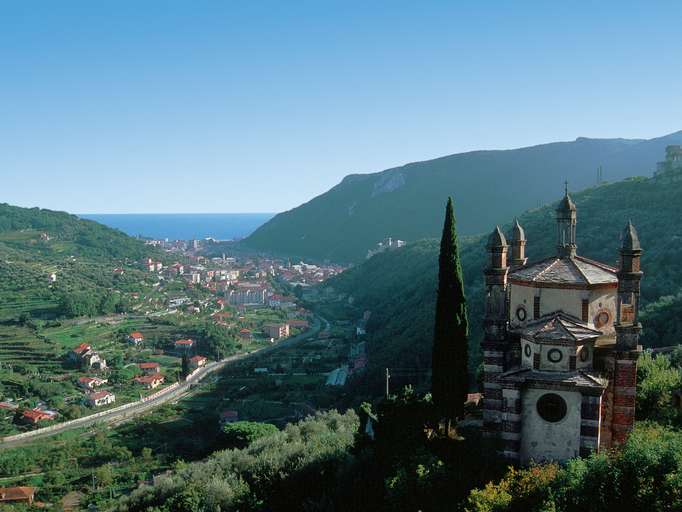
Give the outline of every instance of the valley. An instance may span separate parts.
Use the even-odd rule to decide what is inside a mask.
[[[367,258],[348,268],[337,264],[292,263],[291,258],[256,252],[246,243],[125,239],[129,253],[108,248],[120,235],[82,221],[41,213],[39,226],[19,209],[7,208],[17,220],[0,237],[2,284],[0,310],[0,472],[0,485],[34,487],[42,501],[73,509],[85,506],[139,508],[138,495],[148,500],[177,473],[198,471],[217,457],[252,457],[251,448],[232,445],[225,433],[232,428],[257,429],[256,425],[274,425],[283,436],[308,425],[337,440],[344,438],[327,432],[347,423],[369,436],[378,427],[378,445],[364,445],[359,454],[393,449],[383,443],[398,432],[380,430],[391,424],[391,414],[426,414],[432,375],[433,312],[435,307],[439,245],[435,239],[380,244]],[[591,187],[572,195],[579,212],[577,237],[581,253],[603,261],[616,261],[621,217],[631,218],[637,224],[644,249],[642,307],[644,348],[676,346],[679,342],[679,299],[682,277],[669,263],[677,257],[675,226],[682,224],[676,199],[682,192],[679,171],[673,170],[645,178],[633,178]],[[482,348],[483,280],[487,234],[461,236],[459,246],[470,321],[469,374],[470,399],[461,428],[468,442],[439,455],[454,472],[463,450],[486,451],[485,442],[479,437]],[[554,253],[554,234],[545,228],[554,215],[554,203],[518,214],[528,238],[527,253],[534,262]],[[674,424],[676,420],[654,394],[642,398],[647,417]],[[390,476],[394,466],[372,462],[366,470]],[[81,227],[91,233],[96,243],[82,247]],[[512,218],[500,219],[503,232],[511,232]],[[280,501],[279,491],[271,490],[261,499]],[[665,371],[675,383],[676,366],[646,372]],[[458,493],[467,493],[478,480],[469,480]],[[262,495],[253,489],[236,501]],[[318,498],[345,502],[335,493]],[[347,445],[334,455],[348,458]],[[659,364],[649,355],[644,368]],[[415,437],[408,445],[421,446]],[[480,469],[490,479],[490,469]]]

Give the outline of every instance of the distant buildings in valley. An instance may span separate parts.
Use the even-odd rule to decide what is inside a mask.
[[[231,288],[225,292],[228,303],[234,306],[245,305],[260,305],[265,304],[267,291],[265,287],[258,283],[240,283],[235,288]]]
[[[289,336],[289,323],[280,323],[278,324],[267,324],[264,329],[267,336],[272,340],[278,340]]]
[[[406,243],[405,241],[391,238],[392,237],[387,237],[382,241],[377,244],[376,248],[368,250],[367,256],[366,258],[368,259],[375,255],[388,250],[392,250],[397,249],[404,246]]]

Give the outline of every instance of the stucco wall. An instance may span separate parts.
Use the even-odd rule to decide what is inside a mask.
[[[580,445],[581,396],[579,392],[562,391],[549,391],[560,395],[567,402],[567,414],[561,421],[554,423],[547,422],[541,418],[537,412],[536,405],[538,399],[548,391],[538,389],[526,389],[522,394],[522,426],[520,460],[523,465],[533,460],[537,461],[552,460],[563,460],[578,456]]]
[[[590,293],[589,302],[589,320],[588,325],[593,328],[600,330],[606,335],[615,335],[614,323],[616,314],[616,289],[610,290],[595,290]],[[606,325],[598,327],[594,325],[596,316],[602,311],[608,312],[610,319]]]
[[[608,312],[610,318],[609,323],[598,329],[609,335],[614,334],[613,322],[615,318],[616,304],[616,289],[580,290],[566,289],[537,288],[530,286],[524,286],[516,284],[510,284],[510,304],[509,319],[512,327],[517,327],[524,324],[517,318],[516,311],[521,305],[526,311],[526,322],[533,320],[534,304],[534,296],[540,296],[540,316],[557,311],[562,311],[575,317],[582,318],[582,302],[584,298],[589,301],[588,320],[588,325],[593,328],[597,328],[594,324],[595,319],[599,312],[604,311]]]
[[[589,292],[585,290],[539,288],[510,284],[510,322],[513,328],[523,324],[518,319],[516,315],[516,311],[519,306],[523,306],[527,312],[527,316],[526,321],[533,320],[534,304],[534,296],[540,296],[540,316],[557,311],[562,311],[581,319],[582,311],[582,298],[589,299]]]

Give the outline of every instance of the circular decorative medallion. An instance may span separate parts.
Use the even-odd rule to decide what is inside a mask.
[[[566,416],[567,410],[567,405],[564,399],[559,395],[552,393],[548,393],[541,396],[538,400],[536,406],[537,411],[541,418],[548,422],[555,423],[561,421]]]
[[[609,313],[606,311],[600,311],[595,318],[594,323],[597,328],[603,327],[605,325],[609,323],[610,317]]]
[[[553,363],[559,363],[562,359],[563,355],[561,351],[558,349],[554,348],[549,350],[547,356],[549,361]]]
[[[527,316],[527,312],[523,306],[519,306],[516,310],[516,316],[518,320],[522,322],[526,320]]]
[[[585,362],[589,359],[590,353],[590,349],[588,345],[584,346],[583,347],[580,351],[579,357],[581,362]]]
[[[526,343],[524,347],[524,353],[526,357],[530,357],[531,355],[531,349],[530,344]]]

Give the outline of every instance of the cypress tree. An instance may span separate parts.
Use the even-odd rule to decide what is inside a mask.
[[[181,374],[184,380],[189,374],[191,370],[190,369],[190,364],[188,354],[184,353],[182,359]]]
[[[457,239],[452,198],[448,198],[439,256],[439,274],[432,359],[432,399],[439,417],[449,421],[462,416],[468,388],[468,326],[467,311]]]

